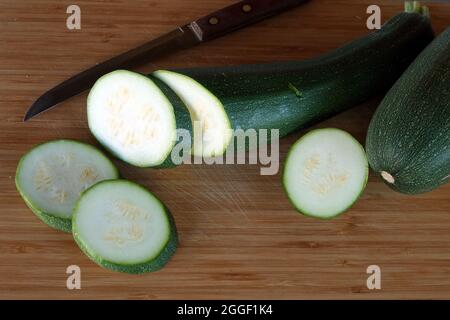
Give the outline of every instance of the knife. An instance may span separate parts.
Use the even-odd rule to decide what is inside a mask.
[[[247,0],[239,2],[187,24],[140,46],[92,67],[72,77],[46,92],[36,100],[28,110],[24,118],[26,121],[71,97],[79,94],[92,86],[100,76],[121,68],[131,68],[144,63],[156,57],[182,49],[188,48],[224,35],[241,28],[300,5],[309,0]]]

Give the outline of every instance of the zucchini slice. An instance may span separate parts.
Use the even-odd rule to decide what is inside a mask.
[[[220,100],[202,85],[190,77],[172,71],[160,70],[151,74],[162,81],[178,95],[188,109],[190,114],[193,125],[194,138],[192,151],[193,155],[203,157],[210,157],[219,156],[223,154],[231,141],[232,133],[231,123]]]
[[[87,112],[89,128],[98,141],[119,158],[133,165],[141,167],[157,166],[164,162],[170,153],[176,141],[176,121],[172,105],[166,97],[150,78],[137,73],[123,70],[118,70],[105,75],[98,80],[90,91],[87,102]]]
[[[72,211],[82,191],[102,180],[118,178],[119,174],[117,169],[112,162],[93,146],[72,140],[55,140],[34,147],[21,158],[17,168],[15,182],[19,192],[30,209],[43,221],[50,226],[63,231],[70,232]]]
[[[116,271],[128,273],[141,273],[155,271],[163,267],[174,253],[177,246],[177,233],[173,219],[167,208],[152,194],[142,186],[126,180],[109,180],[97,184],[85,191],[79,200],[73,214],[73,234],[75,240],[84,253],[100,266]]]
[[[283,175],[283,185],[288,198],[297,210],[306,215],[322,219],[330,219],[342,213],[352,206],[362,193],[366,185],[368,177],[368,164],[365,152],[361,144],[348,133],[339,129],[327,128],[314,130],[303,136],[291,147],[286,160]]]

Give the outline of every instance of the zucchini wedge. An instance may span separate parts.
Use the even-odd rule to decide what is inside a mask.
[[[78,198],[83,191],[97,182],[108,179],[117,179],[119,175],[118,171],[112,162],[93,146],[72,140],[55,140],[36,146],[25,154],[21,159],[17,168],[15,180],[17,189],[28,206],[38,217],[48,225],[62,231],[71,232],[71,221],[72,211]]]
[[[176,72],[160,70],[153,73],[152,75],[167,84],[180,98],[189,111],[193,125],[193,136],[199,138],[193,139],[194,143],[192,150],[193,156],[206,157],[213,157],[222,155],[226,150],[232,136],[232,131],[230,121],[220,100],[199,83],[189,77]]]
[[[73,215],[73,235],[76,242],[86,255],[102,267],[116,271],[135,274],[155,271],[161,269],[168,261],[174,253],[178,243],[176,230],[173,218],[168,210],[156,197],[143,187],[135,183],[125,180],[111,180],[98,183],[84,192],[78,202]]]
[[[367,183],[368,175],[368,164],[365,152],[361,144],[348,133],[339,129],[327,128],[311,131],[298,140],[290,149],[284,167],[282,181],[284,189],[290,201],[299,212],[312,217],[323,219],[331,219],[344,212],[353,205],[363,192]]]
[[[443,31],[416,59],[386,95],[377,109],[371,121],[367,135],[366,146],[370,166],[383,180],[391,188],[404,194],[416,194],[430,191],[450,181],[450,27]]]

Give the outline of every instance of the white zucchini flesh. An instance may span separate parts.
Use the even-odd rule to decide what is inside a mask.
[[[346,132],[339,129],[328,128],[314,130],[300,138],[291,148],[287,157],[283,173],[283,185],[289,199],[298,211],[306,215],[318,218],[327,219],[332,218],[345,211],[357,200],[362,193],[366,185],[368,177],[368,164],[365,151],[359,142]]]
[[[153,73],[154,76],[162,81],[174,91],[184,103],[188,109],[193,123],[194,137],[194,144],[192,152],[195,156],[206,157],[210,157],[219,156],[223,154],[231,141],[232,133],[231,123],[225,110],[219,99],[202,85],[190,77],[172,71],[160,70]]]
[[[16,176],[16,185],[21,195],[32,210],[45,222],[61,230],[70,231],[70,223],[73,209],[77,200],[82,192],[97,182],[108,179],[117,179],[119,174],[114,164],[93,146],[71,140],[57,140],[38,145],[23,156],[18,165]]]
[[[105,75],[98,80],[90,91],[87,102],[87,112],[89,128],[95,137],[107,148],[119,158],[135,166],[146,167],[159,165],[168,157],[176,141],[176,122],[173,107],[167,98],[151,79],[140,74],[124,70],[118,70]]]
[[[100,183],[87,190],[80,199],[74,211],[72,226],[74,238],[84,252],[94,261],[104,267],[119,271],[133,273],[139,273],[158,270],[166,263],[175,250],[176,244],[176,231],[172,222],[170,214],[163,204],[153,195],[140,185],[126,180],[108,180]]]

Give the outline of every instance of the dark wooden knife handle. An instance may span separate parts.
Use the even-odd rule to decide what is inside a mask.
[[[196,33],[200,40],[205,41],[215,38],[259,21],[287,10],[308,1],[309,0],[244,0],[213,13],[199,19],[191,23],[190,26]]]

